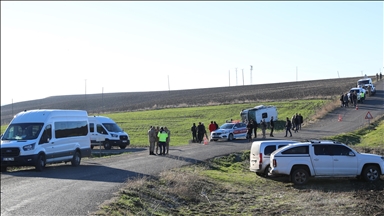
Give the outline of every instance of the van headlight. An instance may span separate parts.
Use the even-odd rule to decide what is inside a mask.
[[[35,144],[34,142],[33,144],[31,144],[23,146],[23,150],[26,151],[34,150]]]
[[[119,136],[116,134],[111,134],[112,137],[117,138]]]

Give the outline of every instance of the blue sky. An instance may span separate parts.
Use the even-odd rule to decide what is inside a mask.
[[[383,71],[383,2],[336,2],[246,1],[242,2],[222,1],[139,2],[125,1],[108,2],[72,1],[13,2],[1,1],[1,105],[61,95],[170,90],[203,88],[310,80],[360,76],[364,74],[373,75]],[[254,68],[251,75],[250,64]]]

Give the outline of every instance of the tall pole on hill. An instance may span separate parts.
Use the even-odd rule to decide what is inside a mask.
[[[237,78],[237,67],[236,70],[236,87],[238,85]]]
[[[340,78],[339,71],[337,71],[338,74],[338,78]]]
[[[230,69],[229,71],[229,87],[230,85]]]
[[[168,76],[168,87],[170,93],[170,87],[169,74]]]
[[[84,98],[85,106],[85,110],[87,110],[86,96],[86,81],[87,81],[85,78],[85,93]]]
[[[252,69],[253,69],[252,65],[250,65],[250,83],[252,86]]]

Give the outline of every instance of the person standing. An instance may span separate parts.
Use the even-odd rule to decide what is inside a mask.
[[[156,131],[154,126],[150,126],[150,129],[148,131],[148,136],[150,145],[149,150],[149,155],[155,155],[154,151],[156,139],[157,137]]]
[[[340,98],[341,106],[342,107],[344,107],[344,94],[342,94]]]
[[[283,137],[287,137],[289,131],[290,134],[290,137],[292,137],[291,129],[292,125],[292,124],[288,117],[286,119],[285,129],[286,127],[286,135]]]
[[[297,134],[299,129],[300,123],[300,118],[298,114],[299,113],[296,113],[295,118],[295,123],[296,127],[295,128],[295,132],[297,132]]]
[[[165,155],[166,143],[166,139],[167,141],[168,134],[165,132],[163,127],[161,127],[159,132],[158,133],[157,137],[159,138],[160,155]]]
[[[197,128],[194,122],[191,128],[192,136],[192,142],[197,142],[197,135],[196,137],[197,132]]]
[[[250,143],[252,140],[252,136],[253,126],[254,128],[252,121],[253,123],[252,119],[248,122],[247,127],[247,138]]]
[[[291,129],[292,127],[293,131],[297,132],[295,130],[296,125],[295,124],[296,120],[295,119],[295,115],[293,115],[291,119]]]
[[[344,107],[348,107],[349,105],[348,106],[349,102],[348,95],[349,94],[345,93],[344,98]],[[350,95],[351,101],[352,104],[352,95]]]
[[[158,153],[159,149],[159,137],[157,135],[160,131],[160,130],[159,126],[157,126],[155,131],[156,133],[156,141],[155,146],[156,150],[155,148],[156,153],[154,154],[158,154],[159,152]]]
[[[257,136],[257,123],[255,120],[254,122],[252,118],[251,120],[253,123],[254,137],[256,140]]]
[[[382,79],[382,75],[381,71],[379,75],[380,79],[381,81]]]
[[[201,143],[203,139],[204,135],[204,133],[205,129],[201,122],[200,121],[197,127],[197,139],[198,143]]]
[[[271,116],[270,123],[270,129],[271,129],[270,133],[270,137],[275,137],[273,136],[274,126],[274,121],[273,116]]]
[[[377,72],[376,75],[376,81],[379,81],[379,76]]]
[[[303,115],[302,117],[301,113],[299,113],[299,130],[301,130],[301,127],[303,123]]]
[[[216,126],[212,120],[210,124],[209,123],[209,128],[210,134],[214,131],[216,130]]]
[[[164,127],[164,131],[168,134],[166,141],[166,153],[168,156],[169,150],[170,136],[171,132],[170,131],[167,127]]]
[[[265,120],[266,119],[262,119],[260,122],[260,124],[262,132],[262,138],[265,139],[266,139],[266,130],[267,126]]]
[[[214,121],[215,127],[216,125],[216,130],[219,129],[219,125],[215,122],[217,121]]]

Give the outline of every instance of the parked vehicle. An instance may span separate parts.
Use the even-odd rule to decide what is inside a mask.
[[[129,135],[125,132],[111,119],[107,117],[101,116],[89,116],[88,121],[89,119],[89,123],[91,142],[91,147],[93,150],[94,146],[103,146],[107,150],[111,149],[113,145],[114,146],[118,146],[122,149],[124,149],[130,144],[130,140]]]
[[[360,153],[341,143],[332,141],[313,141],[309,142],[292,144],[281,148],[273,152],[270,157],[270,162],[272,165],[272,169],[270,170],[270,174],[275,175],[289,175],[292,182],[299,185],[307,183],[310,177],[358,177],[370,182],[376,181],[380,179],[380,175],[384,175],[384,157],[379,155]]]
[[[277,108],[274,106],[268,106],[260,105],[258,106],[253,107],[255,108],[245,109],[240,112],[240,115],[243,122],[249,122],[251,119],[258,124],[259,124],[262,119],[265,119],[265,122],[270,122],[271,116],[273,116],[274,121],[277,121],[278,119],[278,115]]]
[[[91,156],[88,122],[88,115],[86,111],[78,110],[31,110],[17,113],[5,131],[1,139],[1,171],[6,171],[7,167],[12,166],[35,166],[37,171],[42,171],[47,164],[53,163],[70,162],[74,166],[80,165],[81,158]]]
[[[364,79],[359,79],[357,82],[356,88],[357,87],[358,87],[362,88],[369,85],[373,85],[372,79],[370,78],[362,78]]]
[[[240,123],[226,123],[220,126],[219,129],[216,130],[211,132],[211,140],[216,141],[225,139],[226,140],[231,141],[235,139],[242,138],[246,139],[247,137],[247,128],[245,123],[244,123],[238,122]]]
[[[258,176],[262,176],[267,177],[270,170],[270,154],[277,149],[285,146],[289,144],[295,143],[298,141],[288,140],[270,140],[266,141],[257,141],[253,142],[251,147],[250,154],[250,171],[255,172]]]
[[[362,103],[363,103],[363,102],[365,98],[361,98],[361,94],[359,93],[364,92],[364,96],[366,93],[365,89],[364,89],[360,87],[358,88],[351,88],[348,94],[348,99],[351,93],[352,95],[355,91],[357,95],[357,102]]]

